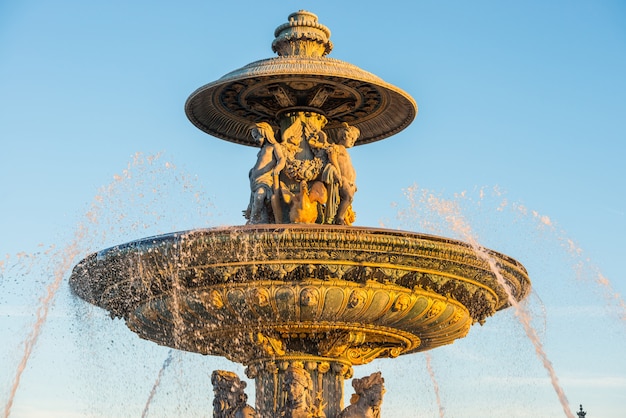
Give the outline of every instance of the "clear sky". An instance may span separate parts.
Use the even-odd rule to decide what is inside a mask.
[[[11,417],[120,417],[211,416],[210,371],[221,367],[244,375],[241,367],[221,359],[173,352],[170,365],[159,374],[170,350],[139,339],[122,324],[71,295],[66,282],[70,267],[89,252],[149,235],[199,227],[240,224],[249,196],[247,170],[254,164],[256,150],[212,138],[193,127],[184,114],[184,101],[195,89],[247,63],[272,56],[273,31],[293,11],[309,9],[331,30],[335,48],[329,56],[356,64],[413,95],[420,109],[414,124],[393,138],[351,149],[359,190],[354,201],[358,225],[407,229],[458,237],[437,215],[428,196],[456,204],[481,244],[519,259],[527,268],[535,287],[526,304],[571,411],[583,404],[589,418],[623,418],[626,405],[626,282],[623,265],[626,255],[626,6],[623,1],[414,1],[410,2],[268,1],[213,2],[24,0],[0,2],[0,406],[4,408],[41,302],[58,277],[60,286],[16,391]],[[549,375],[512,311],[505,311],[474,327],[466,338],[428,354],[375,362],[354,370],[357,377],[381,370],[386,381],[384,417],[566,417]],[[82,224],[88,236],[75,241],[74,231]],[[159,376],[160,382],[146,411],[146,404]]]

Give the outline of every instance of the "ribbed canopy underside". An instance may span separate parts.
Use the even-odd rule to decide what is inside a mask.
[[[406,128],[417,115],[417,104],[407,93],[374,75],[346,62],[326,57],[291,57],[273,58],[254,62],[225,75],[221,78],[198,89],[188,99],[185,106],[186,115],[196,127],[213,136],[243,145],[256,146],[249,133],[250,125],[263,121],[268,122],[278,129],[278,116],[286,110],[308,110],[321,113],[329,120],[324,130],[333,140],[342,122],[358,127],[362,133],[356,145],[372,142],[386,138]]]

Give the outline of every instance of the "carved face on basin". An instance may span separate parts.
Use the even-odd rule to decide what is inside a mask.
[[[406,310],[409,306],[411,301],[410,296],[409,296],[405,294],[400,294],[396,300],[392,309],[394,311],[401,311],[399,312]]]
[[[319,293],[317,289],[309,288],[305,288],[301,293],[300,298],[300,302],[302,306],[313,306],[318,304],[319,298]]]
[[[270,302],[270,296],[268,291],[264,289],[254,289],[251,296],[253,303],[261,307],[269,306]]]
[[[348,302],[348,307],[353,308],[359,307],[363,305],[365,302],[367,296],[365,291],[360,289],[356,289],[351,292]]]
[[[298,403],[297,401],[301,399],[305,393],[305,387],[296,381],[293,380],[285,384],[285,390],[287,394],[287,398],[289,402],[293,404]]]

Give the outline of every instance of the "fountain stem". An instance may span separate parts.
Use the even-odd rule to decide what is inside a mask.
[[[309,374],[310,378],[303,379],[310,387],[306,387],[306,391],[311,394],[311,399],[307,403],[313,416],[324,416],[328,418],[337,417],[343,408],[343,395],[344,379],[352,377],[353,370],[350,364],[330,358],[318,357],[307,355],[290,355],[271,359],[259,360],[249,365],[246,371],[247,377],[255,379],[256,399],[256,410],[260,417],[269,418],[279,416],[280,411],[288,407],[290,386],[294,384],[289,378],[289,372],[295,370],[302,370],[301,375]]]

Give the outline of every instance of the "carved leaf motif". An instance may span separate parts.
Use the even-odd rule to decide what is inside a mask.
[[[200,292],[199,299],[203,305],[207,308],[217,309],[221,309],[224,305],[223,297],[221,293],[217,290],[214,289],[209,292],[205,291]]]
[[[357,346],[364,343],[366,337],[364,333],[360,332],[340,332],[329,336],[320,342],[318,348],[321,355],[327,357],[338,357],[345,353],[348,348],[352,346]]]
[[[392,347],[387,349],[387,353],[388,357],[392,358],[396,358],[397,357],[403,352],[403,348],[399,346],[395,346],[397,347]]]
[[[393,281],[395,281],[405,276],[408,272],[404,270],[388,268],[380,268],[379,270],[384,274],[390,279]]]
[[[250,338],[254,344],[258,347],[262,349],[265,354],[270,356],[283,355],[285,354],[284,341],[283,343],[282,339],[267,336],[259,332],[255,333],[251,333]]]
[[[298,265],[294,264],[270,264],[269,266],[268,264],[268,269],[277,274],[280,279],[284,279],[288,274],[292,272],[297,268],[299,267]]]
[[[327,357],[339,357],[348,349],[349,345],[349,332],[344,332],[335,335],[331,337],[325,339],[320,342],[318,348],[321,355]]]
[[[337,277],[337,278],[341,278],[348,271],[354,267],[350,266],[344,265],[331,264],[327,264],[326,267],[330,273],[331,273]]]
[[[396,357],[404,351],[404,347],[394,345],[392,346],[378,346],[374,347],[364,346],[348,349],[345,356],[355,365],[366,364],[379,357]]]
[[[227,281],[233,276],[240,270],[240,267],[234,266],[222,266],[220,267],[216,267],[213,269],[213,273],[217,275],[221,281]]]

